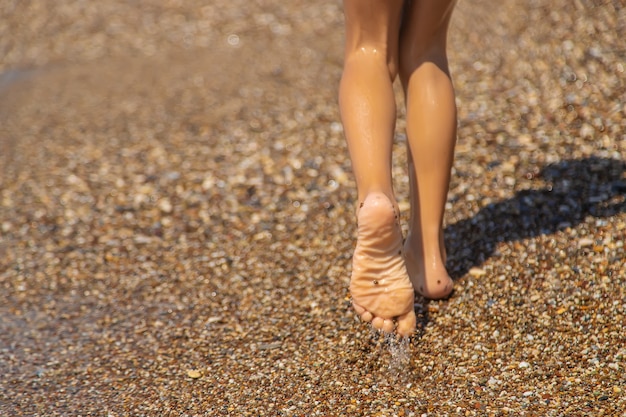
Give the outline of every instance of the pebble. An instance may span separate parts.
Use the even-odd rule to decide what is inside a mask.
[[[158,205],[159,209],[164,213],[171,213],[173,209],[173,207],[169,199],[165,198],[159,200]]]
[[[196,379],[201,378],[202,374],[199,370],[192,369],[187,371],[187,376],[193,379]]]
[[[481,277],[486,275],[486,271],[483,269],[475,267],[474,267],[469,270],[469,274],[474,277]]]
[[[595,241],[593,239],[587,238],[583,238],[578,241],[578,246],[581,247],[586,247],[594,245]]]

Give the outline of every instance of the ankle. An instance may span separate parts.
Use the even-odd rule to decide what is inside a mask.
[[[386,190],[382,188],[374,187],[376,188],[369,188],[358,193],[358,202],[359,206],[363,204],[368,197],[375,195],[384,195],[395,207],[397,204],[394,193],[391,191]]]
[[[411,260],[423,262],[435,268],[441,267],[445,268],[446,258],[445,253],[445,248],[441,247],[437,240],[430,245],[423,245],[422,240],[416,239],[409,239],[408,236],[404,244],[404,249],[405,253]]]

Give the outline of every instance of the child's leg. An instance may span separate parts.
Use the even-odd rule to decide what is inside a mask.
[[[405,15],[400,45],[400,74],[404,89],[407,108],[407,133],[409,149],[409,170],[411,193],[411,205],[410,228],[405,244],[405,258],[408,271],[416,291],[428,298],[436,299],[448,296],[453,288],[453,283],[445,268],[446,255],[443,239],[443,216],[449,184],[456,134],[456,110],[453,86],[449,74],[446,51],[446,38],[448,26],[455,1],[443,0],[412,0]]]
[[[382,192],[393,200],[391,172],[391,156],[396,117],[396,103],[392,84],[397,72],[397,53],[402,0],[344,0],[346,36],[344,67],[339,93],[339,105],[348,146],[357,183],[359,201],[363,201],[369,193],[375,191]]]
[[[339,95],[340,110],[358,190],[358,238],[353,260],[353,268],[350,287],[355,310],[366,321],[372,321],[374,328],[393,331],[395,318],[398,323],[397,332],[402,335],[410,334],[415,329],[415,317],[413,307],[413,289],[407,274],[402,255],[402,236],[398,221],[398,212],[392,186],[391,165],[391,156],[396,116],[395,98],[392,85],[397,71],[397,54],[402,5],[403,0],[345,0],[346,42],[344,70],[341,81]]]

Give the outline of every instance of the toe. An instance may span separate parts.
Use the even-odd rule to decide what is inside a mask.
[[[412,310],[407,313],[403,315],[398,317],[397,322],[397,326],[396,331],[398,335],[403,336],[409,336],[415,331],[416,325],[416,319],[415,312]]]
[[[395,327],[395,325],[394,321],[389,319],[385,319],[383,325],[382,330],[387,333],[392,333]]]
[[[373,318],[373,315],[363,307],[353,302],[353,307],[358,316],[360,317],[362,321],[367,322],[371,322]]]
[[[372,323],[371,321],[373,327],[378,330],[382,330],[384,325],[384,322],[385,320],[379,317],[375,317],[374,319],[373,317]]]

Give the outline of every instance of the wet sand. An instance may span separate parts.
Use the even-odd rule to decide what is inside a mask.
[[[587,0],[461,1],[456,12],[450,38],[450,58],[459,109],[459,138],[446,218],[446,239],[456,291],[447,302],[416,301],[419,329],[404,352],[354,319],[347,291],[355,233],[355,188],[335,101],[342,60],[342,18],[340,2],[215,1],[59,2],[53,7],[42,1],[0,2],[0,337],[0,415],[452,416],[521,415],[554,416],[621,415],[626,407],[625,257],[626,217],[626,7],[623,2]],[[400,113],[394,166],[396,188],[405,224],[408,204],[403,117]]]

